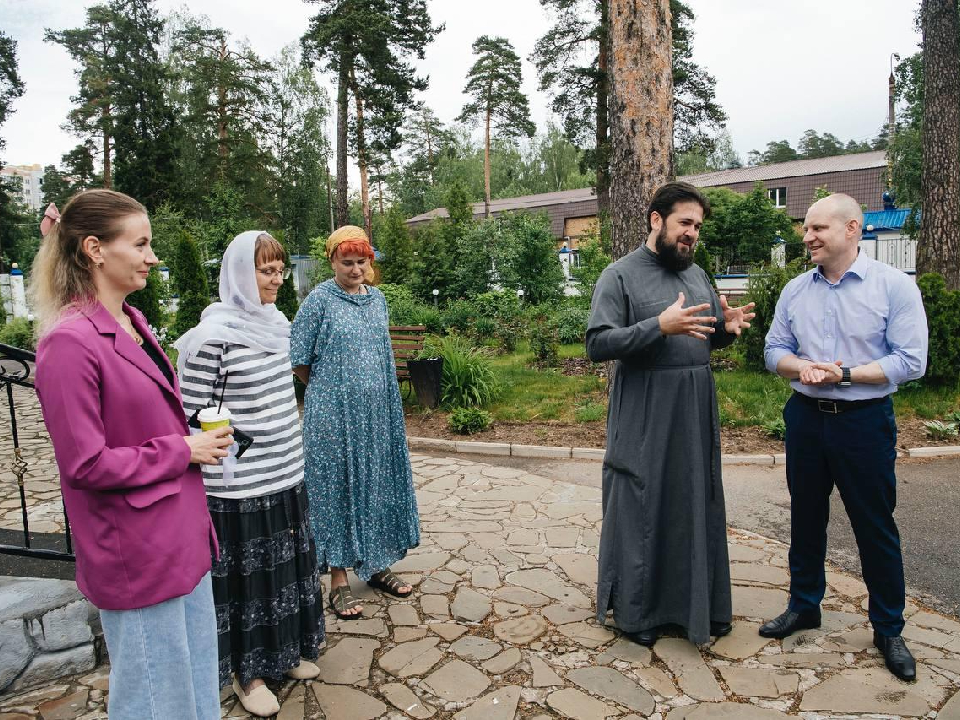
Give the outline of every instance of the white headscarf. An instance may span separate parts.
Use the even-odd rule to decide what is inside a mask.
[[[235,237],[225,251],[221,265],[219,289],[220,302],[209,305],[202,313],[200,323],[177,340],[173,345],[178,351],[177,365],[179,376],[183,377],[186,364],[206,343],[220,341],[272,353],[289,352],[290,321],[272,304],[261,304],[256,275],[255,258],[256,239],[265,231],[247,231]]]

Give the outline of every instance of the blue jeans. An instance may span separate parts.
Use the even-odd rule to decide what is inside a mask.
[[[119,611],[101,610],[100,615],[111,663],[108,706],[110,720],[220,720],[217,631],[210,572],[208,572],[190,594],[165,601],[145,608]]]
[[[869,617],[875,630],[886,636],[898,636],[904,626],[905,588],[899,534],[894,518],[896,502],[896,427],[891,400],[838,414],[823,413],[792,396],[784,410],[786,429],[787,481],[791,499],[791,541],[789,560],[791,574],[790,609],[797,612],[818,609],[825,592],[825,563],[831,492],[836,485],[852,526],[858,546],[863,577],[869,592]]]

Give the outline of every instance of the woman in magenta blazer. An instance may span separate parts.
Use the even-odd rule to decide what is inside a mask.
[[[209,720],[220,717],[216,627],[210,577],[211,551],[216,545],[198,463],[216,464],[232,441],[229,428],[191,435],[185,420],[175,372],[155,340],[142,313],[123,302],[128,294],[144,287],[149,269],[158,262],[150,247],[151,228],[144,206],[125,195],[107,190],[89,190],[72,197],[60,216],[51,205],[41,227],[45,236],[33,270],[31,287],[39,320],[36,387],[60,471],[63,498],[74,535],[77,587],[99,609],[111,663],[109,712],[111,720],[158,718]]]

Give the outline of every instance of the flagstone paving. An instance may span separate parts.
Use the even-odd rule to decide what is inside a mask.
[[[707,720],[764,720],[797,716],[813,719],[917,717],[960,720],[960,622],[908,602],[906,637],[918,658],[918,682],[909,685],[890,676],[873,644],[865,609],[866,590],[860,580],[830,569],[823,626],[780,641],[758,637],[758,624],[783,610],[787,596],[786,546],[738,529],[729,531],[736,623],[731,635],[699,648],[682,638],[664,637],[650,650],[625,639],[612,624],[601,626],[594,620],[593,600],[600,521],[600,490],[557,482],[516,469],[446,457],[413,456],[423,530],[422,545],[393,569],[417,590],[405,600],[385,596],[353,578],[355,592],[365,604],[364,620],[343,622],[327,614],[328,642],[317,681],[275,684],[282,706],[278,720],[331,720],[402,719],[512,720],[516,718]],[[106,718],[108,667],[12,697],[0,697],[0,720]],[[249,718],[229,689],[222,693],[222,717]]]

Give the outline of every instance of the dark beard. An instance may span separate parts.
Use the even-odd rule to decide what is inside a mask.
[[[675,272],[681,272],[689,268],[693,263],[693,255],[692,248],[690,253],[686,255],[681,255],[678,249],[679,243],[675,243],[672,245],[667,245],[666,240],[666,227],[664,226],[658,234],[655,240],[655,246],[659,262],[666,268]]]

